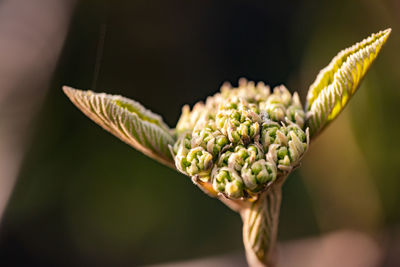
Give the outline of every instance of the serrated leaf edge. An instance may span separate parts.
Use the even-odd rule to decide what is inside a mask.
[[[111,95],[103,93],[95,93],[91,91],[86,91],[75,89],[64,85],[63,90],[72,102],[87,116],[102,127],[126,143],[148,156],[174,169],[176,168],[169,150],[168,145],[173,145],[175,141],[173,136],[168,132],[168,126],[162,120],[161,116],[155,114],[141,106],[138,102],[116,95]],[[141,119],[136,113],[128,111],[125,107],[118,106],[114,101],[117,100],[135,104],[145,116],[151,116],[151,118],[157,120],[160,124],[156,124],[146,120]],[[143,131],[143,126],[150,130],[149,134],[153,137],[149,139]],[[167,142],[163,145],[163,139]]]
[[[310,87],[307,97],[306,110],[306,119],[312,135],[320,131],[342,111],[356,91],[362,79],[363,78],[382,47],[390,35],[391,28],[381,31],[346,49],[341,51],[338,55],[333,58],[329,65],[320,71],[315,81]]]

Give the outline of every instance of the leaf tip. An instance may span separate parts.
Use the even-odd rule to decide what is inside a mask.
[[[382,38],[382,44],[384,44],[387,40],[390,35],[392,30],[391,28],[388,28],[386,29],[382,31],[381,30]]]
[[[69,86],[64,85],[62,88],[63,92],[67,95],[67,97],[71,99],[71,98],[78,90],[73,88]]]
[[[74,90],[72,87],[65,85],[61,87],[63,88],[61,89],[65,92],[63,93],[67,93],[66,94],[71,91]]]

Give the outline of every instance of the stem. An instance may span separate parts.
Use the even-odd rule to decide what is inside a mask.
[[[279,216],[281,200],[281,191],[282,183],[278,183],[270,187],[269,190],[262,194],[259,199],[244,209],[240,212],[243,222],[243,241],[246,252],[246,256],[249,266],[254,267],[274,267],[276,263],[275,260],[275,246],[277,237]]]

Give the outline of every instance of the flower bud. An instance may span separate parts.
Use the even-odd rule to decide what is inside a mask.
[[[275,181],[277,173],[276,166],[273,162],[268,162],[262,159],[250,164],[246,164],[241,170],[241,176],[247,188],[250,192],[255,193],[261,190],[263,186],[270,182]]]
[[[278,123],[271,121],[267,120],[262,126],[261,135],[261,144],[262,144],[265,151],[267,151],[269,146],[270,145],[274,143],[276,138],[276,133],[280,126]]]
[[[197,176],[203,181],[209,181],[210,177],[211,170],[213,166],[213,158],[212,154],[205,150],[203,147],[199,146],[191,148],[191,140],[190,134],[185,134],[181,140],[177,144],[174,149],[175,153],[175,162],[177,169],[187,175],[192,176]]]
[[[305,114],[303,109],[298,95],[296,91],[293,95],[292,101],[291,105],[287,108],[286,113],[286,117],[291,121],[295,123],[301,127],[299,128],[303,128],[304,124],[304,122]]]
[[[228,138],[224,135],[218,130],[214,129],[216,128],[212,126],[207,126],[199,130],[197,128],[193,131],[191,144],[193,148],[194,147],[197,146],[201,146],[215,157],[219,154],[222,148],[226,146],[229,142]]]
[[[285,121],[285,118],[287,118],[291,121],[297,124],[302,128],[304,125],[304,118],[305,116],[298,94],[294,92],[293,97],[290,93],[284,86],[279,86],[274,88],[274,92],[268,97],[266,101],[260,103],[260,110],[264,110],[267,112],[269,119],[278,122]]]
[[[306,134],[297,124],[292,123],[287,126],[283,126],[275,132],[275,139],[272,144],[269,145],[268,150],[266,157],[268,161],[275,162],[279,170],[286,172],[291,171],[294,166],[296,166],[306,150],[308,145],[309,140],[308,131]],[[268,136],[268,131],[266,129],[263,133]],[[262,140],[266,139],[271,140],[266,137],[262,137]]]
[[[242,179],[236,171],[230,168],[226,167],[221,167],[223,168],[217,168],[213,174],[214,179],[213,180],[213,187],[215,190],[224,194],[228,197],[233,198],[239,198],[243,196],[243,187],[244,187]]]
[[[237,143],[244,144],[248,144],[253,138],[259,134],[259,129],[260,117],[258,114],[258,109],[256,105],[252,104],[247,104],[243,99],[241,100],[235,97],[222,104],[220,109],[216,116],[216,125],[221,131],[224,134],[228,137],[230,142],[237,144]]]

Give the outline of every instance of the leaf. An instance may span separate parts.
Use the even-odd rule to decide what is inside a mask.
[[[170,130],[159,115],[153,113],[143,107],[140,103],[121,96],[102,93],[95,93],[91,91],[83,91],[64,86],[63,89],[65,93],[74,104],[86,115],[106,130],[113,134],[120,139],[148,156],[162,163],[175,169],[174,162],[169,150],[168,145],[173,145],[175,141],[174,137],[170,134]]]
[[[310,127],[310,132],[313,136],[324,128],[333,120],[337,117],[344,108],[359,86],[362,79],[377,56],[390,34],[391,28],[373,35],[360,42],[340,52],[333,59],[328,66],[321,70],[313,84],[310,86],[307,97],[306,113],[307,127]]]

